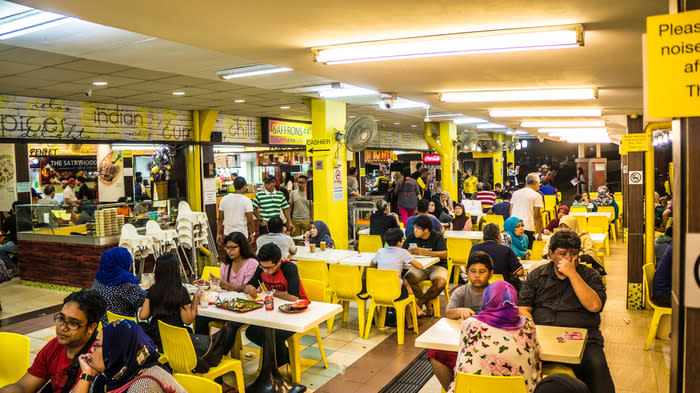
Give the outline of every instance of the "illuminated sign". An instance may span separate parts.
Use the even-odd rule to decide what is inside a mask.
[[[274,145],[306,145],[306,140],[312,138],[312,129],[311,122],[291,121],[282,119],[262,118],[262,142]]]
[[[423,160],[424,164],[440,164],[441,162],[441,156],[438,154],[427,154],[423,155]]]

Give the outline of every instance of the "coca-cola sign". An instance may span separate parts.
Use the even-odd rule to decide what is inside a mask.
[[[426,164],[440,164],[441,162],[441,156],[438,154],[427,154],[423,155],[423,163]]]

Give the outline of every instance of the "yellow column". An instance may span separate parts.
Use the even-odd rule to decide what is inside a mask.
[[[652,144],[653,135],[653,131],[661,129],[670,129],[672,126],[670,121],[666,122],[653,122],[646,125],[645,131],[648,141],[649,148],[644,155],[644,190],[645,194],[644,203],[645,215],[644,213],[645,235],[644,241],[645,251],[645,264],[654,263],[655,259],[654,246],[654,226],[655,222],[654,201],[655,186],[654,167],[654,148]]]
[[[441,187],[442,191],[448,191],[453,200],[458,200],[457,168],[456,155],[456,150],[453,143],[457,136],[457,132],[456,125],[452,123],[437,123],[439,133],[438,142],[433,137],[431,131],[430,123],[424,123],[424,137],[429,146],[440,154],[441,158]]]
[[[331,138],[331,155],[312,158],[313,174],[314,219],[324,221],[329,227],[336,249],[348,249],[348,214],[346,152],[345,145],[335,141],[335,132],[344,130],[346,119],[346,108],[345,103],[335,101],[311,98],[309,104],[312,120],[312,128],[313,138]],[[334,172],[335,168],[340,168],[342,189],[339,193],[334,193]],[[319,170],[319,161],[321,166]]]
[[[187,166],[187,189],[188,201],[193,211],[202,211],[202,171],[201,148],[199,144],[188,145],[186,158]],[[216,118],[219,112],[214,110],[205,110],[201,111],[193,111],[193,136],[194,142],[209,142]]]
[[[492,162],[493,176],[493,181],[492,188],[497,183],[503,184],[503,155],[502,151],[493,154]],[[499,133],[493,133],[493,139],[503,144],[504,140],[504,135]]]

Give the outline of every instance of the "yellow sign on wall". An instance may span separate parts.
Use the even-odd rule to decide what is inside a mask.
[[[622,135],[621,151],[628,152],[644,152],[648,151],[650,142],[648,134],[644,133],[635,133],[631,134],[626,134]]]
[[[647,76],[648,98],[648,113],[651,118],[684,117],[700,116],[700,10],[674,14],[653,16],[647,18]]]

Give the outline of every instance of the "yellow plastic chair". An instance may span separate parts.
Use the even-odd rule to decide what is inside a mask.
[[[440,297],[436,296],[432,301],[433,305],[434,316],[438,318],[442,317],[441,316],[440,306]],[[425,293],[432,285],[432,281],[428,280],[424,280],[417,283],[423,293]],[[449,303],[449,298],[450,300],[448,287],[449,282],[445,284],[444,292],[446,300],[446,303]]]
[[[483,229],[484,226],[490,223],[494,223],[498,225],[502,232],[503,231],[504,221],[504,220],[503,216],[496,214],[492,214],[494,215],[486,215],[481,217],[480,224],[480,229]]]
[[[527,388],[523,376],[489,376],[463,373],[458,371],[455,380],[454,393],[483,393],[487,392],[510,393],[527,393]]]
[[[364,338],[368,339],[376,307],[381,307],[378,316],[378,321],[381,328],[384,324],[387,307],[394,307],[396,311],[397,339],[399,345],[404,344],[405,312],[406,306],[410,305],[414,332],[419,335],[418,326],[416,304],[414,295],[410,294],[404,299],[398,301],[394,300],[401,295],[401,282],[395,270],[385,270],[371,268],[367,270],[367,291],[370,296],[370,301],[369,312],[366,325],[364,332]]]
[[[136,318],[134,317],[125,316],[113,313],[107,309],[106,313],[107,319],[109,323],[116,321],[123,320],[128,320],[136,322]]]
[[[168,363],[174,372],[198,376],[207,379],[212,380],[229,372],[234,372],[236,376],[237,388],[239,392],[245,392],[244,378],[241,361],[237,359],[232,359],[228,357],[224,357],[218,365],[210,368],[207,373],[200,374],[190,372],[196,367],[197,361],[197,356],[188,331],[184,328],[176,327],[165,323],[159,320],[158,323],[160,335],[165,355],[168,359]]]
[[[615,223],[611,221],[615,219],[615,215],[614,207],[612,206],[600,206],[602,207],[598,207],[598,212],[608,212],[612,215],[609,221],[609,231],[610,235],[615,242],[617,240],[616,235],[617,230],[616,229]],[[619,222],[619,216],[617,222]]]
[[[557,204],[555,195],[544,195],[544,212],[548,214],[548,218],[547,222],[556,217]]]
[[[383,243],[380,235],[368,235],[360,234],[359,239],[358,252],[369,252],[376,253],[379,249],[383,248]]]
[[[609,225],[608,218],[601,216],[589,216],[588,219],[588,233],[608,233]],[[610,240],[608,235],[605,239],[606,256],[610,256],[610,247],[609,242]]]
[[[297,267],[300,278],[305,278],[323,282],[326,287],[325,292],[325,297],[323,301],[329,303],[333,303],[333,299],[335,298],[335,292],[329,285],[328,265],[325,261],[307,260],[297,260]],[[333,319],[328,319],[327,325],[330,333],[332,327]]]
[[[546,244],[546,241],[542,240],[536,240],[534,241],[533,242],[530,257],[531,260],[539,260],[543,259],[542,257],[544,248]]]
[[[587,231],[588,233],[588,224],[587,217],[585,216],[576,215],[575,217],[579,224],[579,226],[582,231]]]
[[[576,378],[576,376],[570,366],[564,364],[558,363],[551,363],[547,362],[542,364],[542,369],[541,373],[543,378],[550,375],[558,373],[566,374]]]
[[[579,213],[577,212],[586,213],[587,211],[587,207],[583,206],[571,206],[570,209],[570,213]]]
[[[643,266],[644,292],[645,299],[648,305],[654,310],[647,337],[645,343],[644,350],[648,350],[657,333],[661,318],[664,315],[671,315],[673,309],[659,306],[652,301],[651,292],[653,285],[652,281],[655,273],[655,269],[654,264],[650,263]]]
[[[23,377],[30,365],[30,339],[24,335],[8,332],[0,332],[0,347],[2,349],[0,356],[0,387],[15,383]]]
[[[504,280],[504,276],[501,274],[493,274],[491,278],[489,280],[489,284],[490,284],[496,281],[502,281]]]
[[[466,267],[472,245],[472,241],[469,239],[464,239],[446,238],[446,245],[448,253],[447,263],[448,277],[448,284],[450,278],[453,277],[453,268],[456,267],[454,274],[453,283],[457,285],[459,278],[459,273],[461,265]]]
[[[175,373],[173,376],[178,383],[189,393],[222,393],[222,386],[210,380],[197,376],[179,373]]]
[[[362,290],[362,276],[361,272],[357,267],[337,264],[329,265],[329,283],[335,294],[333,303],[339,303],[343,306],[342,321],[347,323],[350,302],[356,302],[358,307],[358,314],[359,336],[363,337],[365,322],[365,318],[367,299],[364,295],[360,297]],[[332,322],[335,318],[333,317],[327,321],[328,331],[330,334],[332,327]]]
[[[289,362],[291,378],[294,383],[300,383],[301,378],[300,337],[311,334],[315,335],[325,369],[328,365],[324,349],[323,343],[319,326],[317,325],[311,329],[303,333],[296,333],[287,340],[289,351],[290,364]],[[323,302],[325,294],[325,284],[320,281],[309,279],[301,279],[305,291],[309,299],[313,301]]]
[[[589,199],[591,202],[598,197],[598,192],[590,192],[589,195]]]

